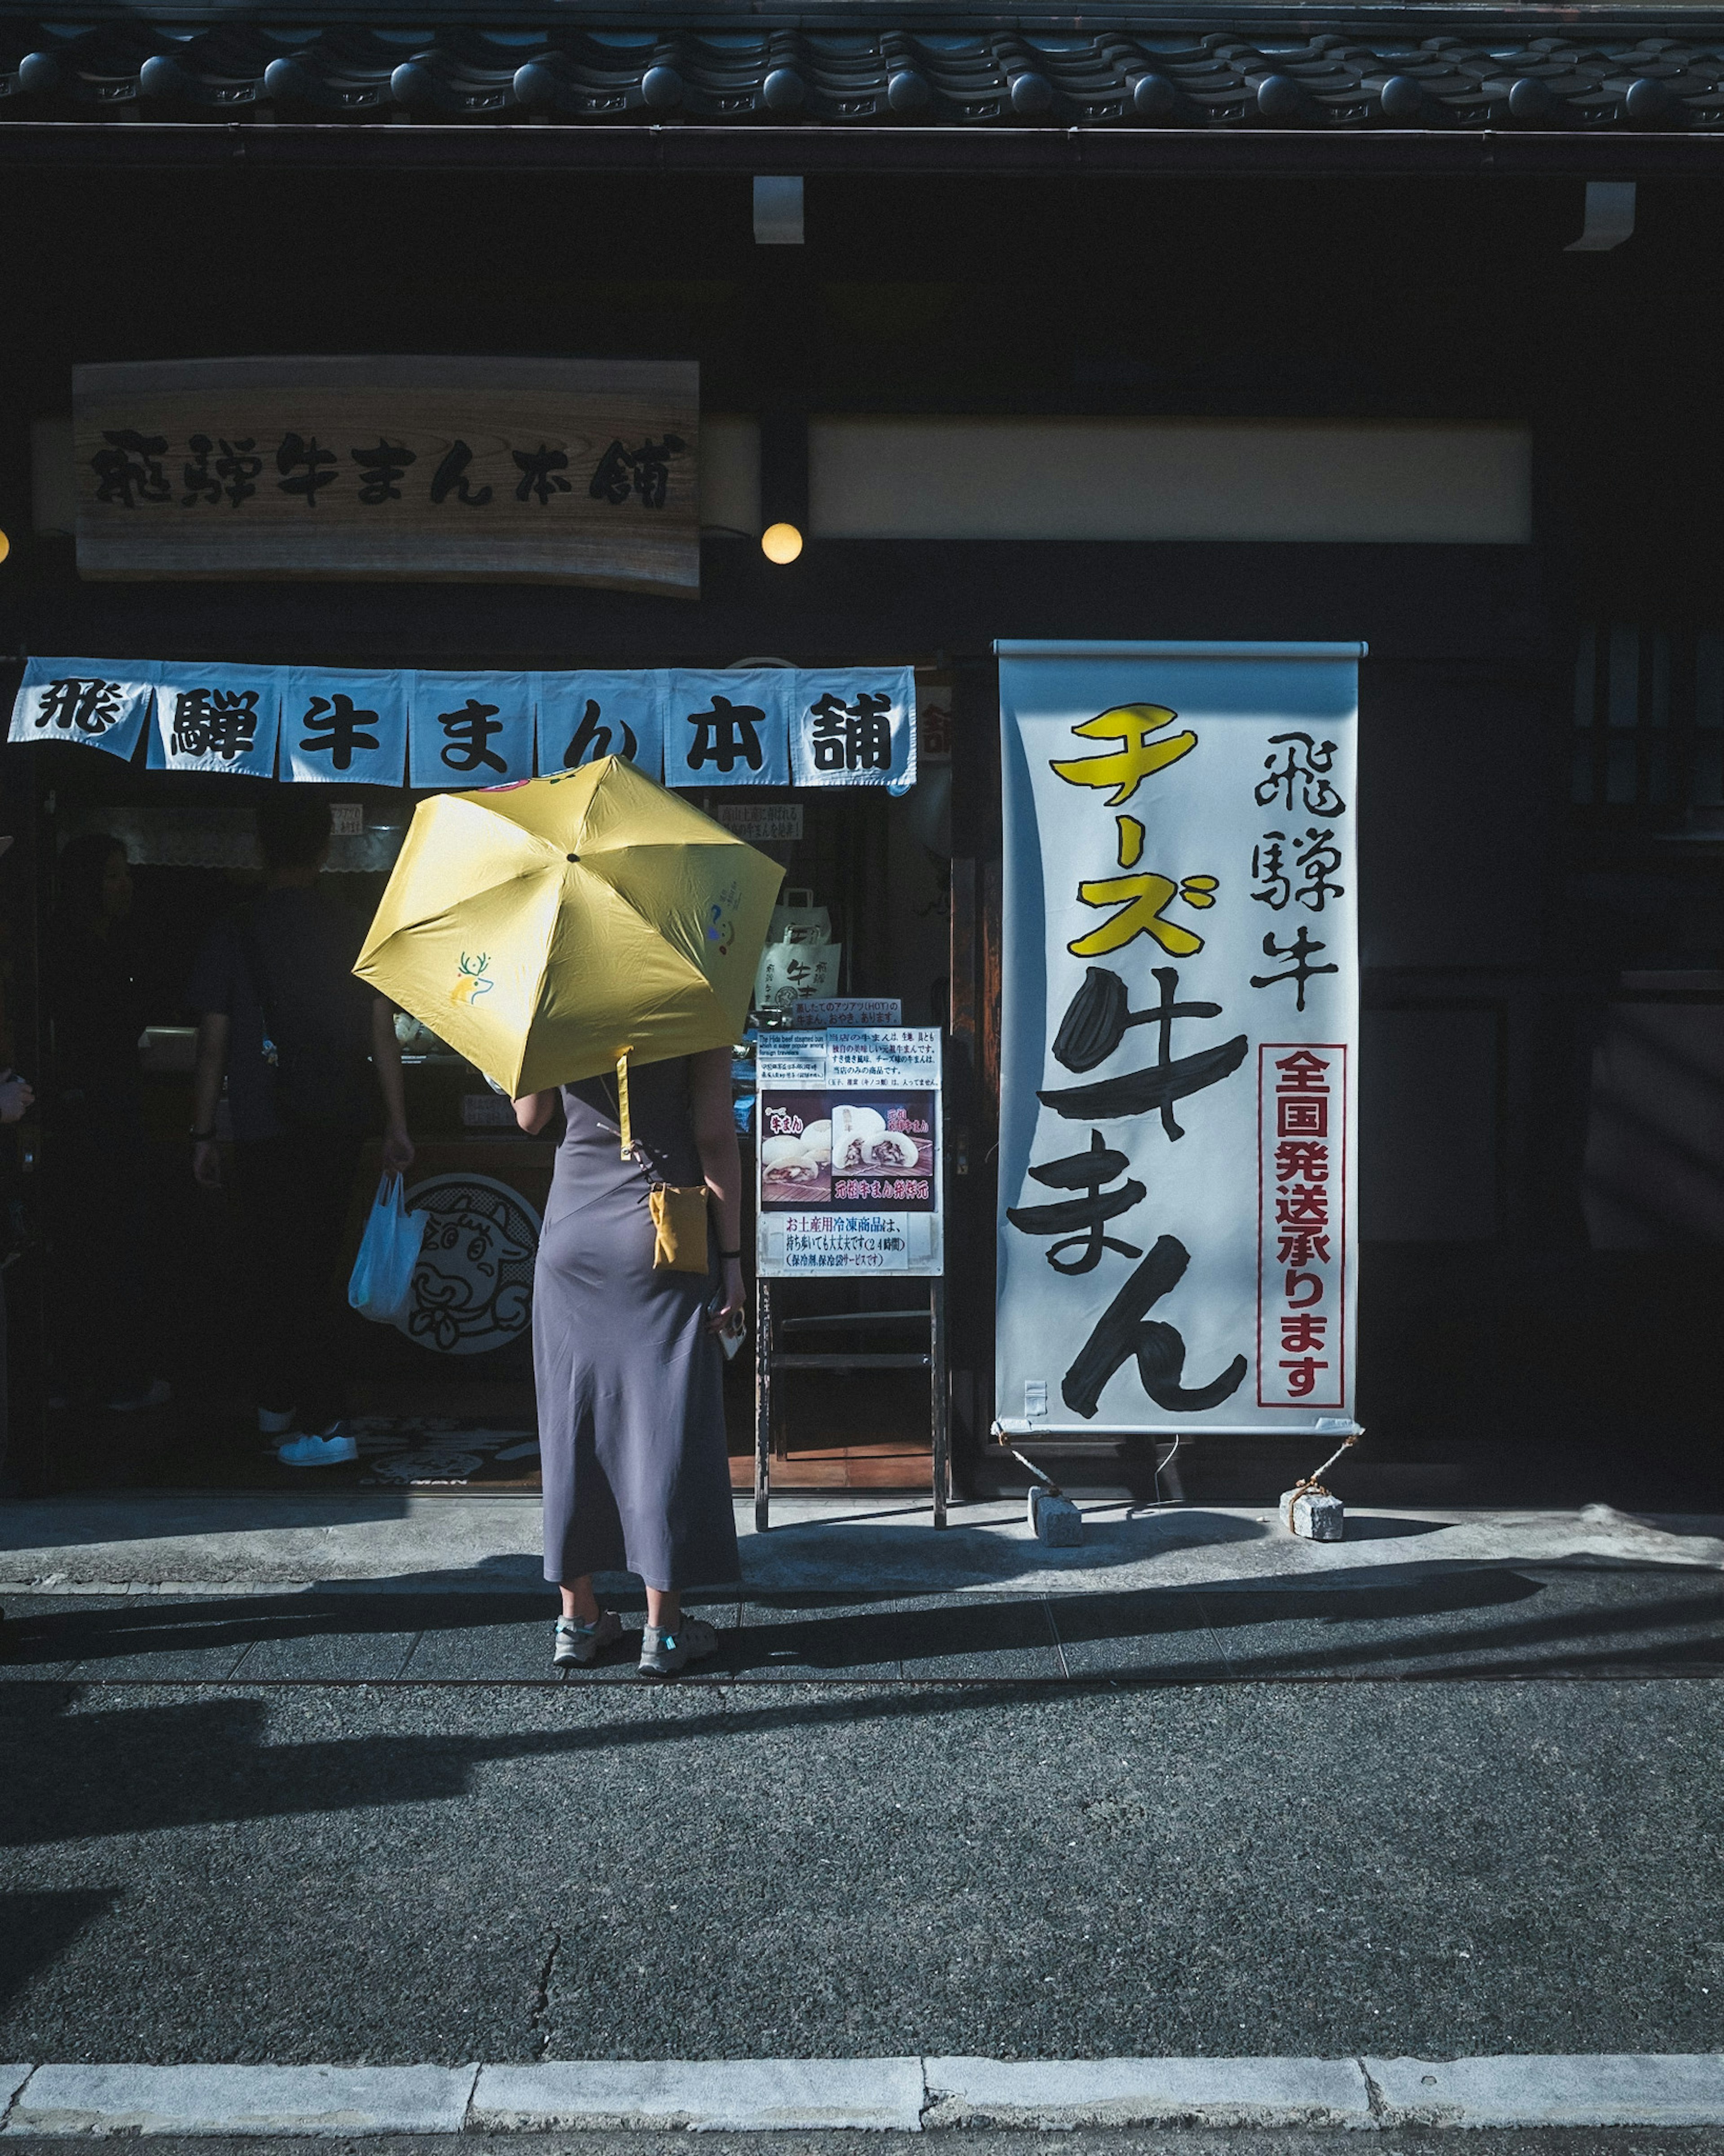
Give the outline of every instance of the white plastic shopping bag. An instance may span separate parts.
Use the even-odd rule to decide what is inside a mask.
[[[386,1173],[382,1180],[362,1236],[350,1281],[348,1296],[351,1306],[367,1318],[383,1323],[395,1323],[406,1308],[427,1223],[426,1214],[406,1210],[403,1178]]]

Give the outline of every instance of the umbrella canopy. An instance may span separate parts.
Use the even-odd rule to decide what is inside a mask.
[[[736,1040],[744,1029],[757,963],[784,870],[698,809],[615,757],[577,769],[481,792],[439,794],[420,803],[354,972],[458,1050],[513,1097],[613,1070],[625,1055],[636,1063],[659,1061]]]

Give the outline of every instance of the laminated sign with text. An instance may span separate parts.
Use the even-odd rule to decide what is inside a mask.
[[[940,1034],[936,1029],[862,1026],[759,1034],[757,1044],[757,1268],[761,1277],[884,1273],[935,1276],[943,1270],[940,1108],[942,1076]]]
[[[1000,644],[1005,809],[1005,888],[996,1414],[1006,1435],[1091,1431],[1343,1433],[1353,1430],[1356,1297],[1357,808],[1354,775],[1358,644]]]

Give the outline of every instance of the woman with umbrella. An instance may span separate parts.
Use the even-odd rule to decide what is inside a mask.
[[[731,1101],[730,1048],[723,1047],[629,1070],[630,1149],[622,1152],[619,1081],[608,1075],[560,1088],[566,1122],[539,1246],[533,1317],[548,1577],[554,1572],[562,1595],[553,1658],[560,1666],[586,1665],[621,1635],[617,1614],[598,1608],[593,1573],[627,1569],[644,1579],[648,1607],[639,1664],[643,1674],[670,1676],[716,1649],[714,1627],[681,1613],[681,1589],[740,1578],[724,1424],[718,1333],[742,1323],[745,1296],[740,1259],[741,1162]],[[706,1189],[716,1234],[718,1276],[655,1265],[653,1184]],[[545,1090],[515,1102],[521,1128],[535,1134],[550,1122],[559,1096]]]
[[[716,1648],[714,1628],[681,1612],[682,1592],[740,1578],[722,1411],[720,1335],[739,1332],[745,1305],[740,1255],[741,1165],[731,1100],[731,1044],[740,1037],[782,869],[618,757],[481,793],[438,795],[420,805],[355,971],[469,1059],[514,1100],[521,1128],[538,1133],[562,1106],[565,1121],[537,1254],[533,1316],[547,1578],[562,1590],[552,1657],[560,1667],[587,1666],[622,1631],[593,1593],[595,1571],[634,1572],[648,1589],[641,1671],[669,1677]]]

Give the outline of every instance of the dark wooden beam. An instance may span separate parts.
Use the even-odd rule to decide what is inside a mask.
[[[100,170],[213,170],[240,162],[260,170],[346,169],[386,172],[579,172],[674,176],[701,172],[1131,177],[1361,177],[1397,173],[1461,177],[1613,178],[1706,177],[1724,173],[1724,134],[1366,131],[998,128],[638,126],[275,125],[13,121],[0,125],[0,167]]]

